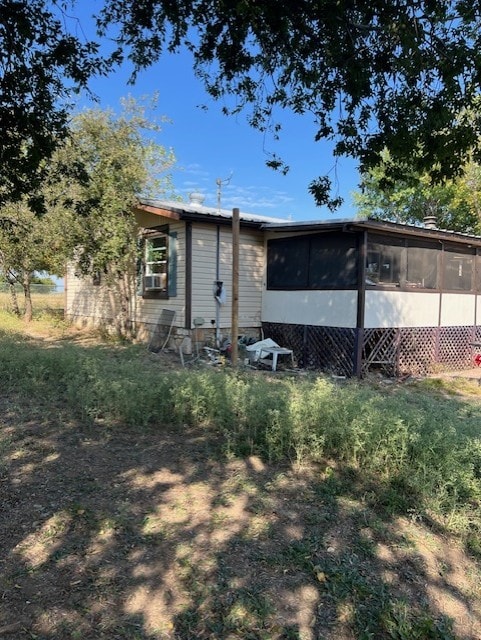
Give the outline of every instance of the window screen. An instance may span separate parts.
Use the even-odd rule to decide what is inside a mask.
[[[357,256],[356,237],[352,235],[327,234],[322,236],[313,237],[311,241],[309,268],[309,287],[314,289],[352,287],[357,286]]]
[[[476,280],[475,278],[476,286],[476,290],[477,292],[481,292],[481,254],[479,248],[478,250],[478,254],[476,257]]]
[[[395,285],[399,286],[401,281],[401,272],[402,256],[405,242],[401,239],[393,238],[387,238],[376,236],[371,236],[368,241],[367,254],[366,277],[366,284],[375,285]]]
[[[294,237],[268,241],[267,274],[267,289],[315,289],[355,287],[357,283],[357,257],[356,236],[336,233],[329,233],[298,237]]]
[[[438,286],[438,268],[439,258],[441,254],[439,243],[427,243],[410,239],[409,238],[407,250],[407,269],[405,286],[410,287],[428,289],[436,289]]]
[[[267,288],[308,288],[309,238],[290,238],[268,241]]]
[[[455,291],[468,291],[472,290],[473,284],[474,262],[474,255],[472,250],[446,246],[444,253],[444,289]]]

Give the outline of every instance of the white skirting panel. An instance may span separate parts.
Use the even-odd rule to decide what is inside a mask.
[[[475,324],[475,312],[476,296],[468,294],[445,293],[442,295],[441,308],[441,326],[469,326]]]
[[[262,307],[262,322],[334,327],[355,328],[357,316],[357,291],[275,291],[269,290],[263,292]]]
[[[418,327],[429,327],[438,326],[439,320],[439,309],[440,295],[436,293],[398,291],[367,290],[365,306],[365,328]]]

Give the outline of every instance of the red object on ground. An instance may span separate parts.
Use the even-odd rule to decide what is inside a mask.
[[[481,366],[481,354],[476,354],[473,359],[476,366]]]

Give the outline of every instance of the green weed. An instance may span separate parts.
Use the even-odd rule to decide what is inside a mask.
[[[201,427],[221,436],[228,455],[246,455],[255,454],[272,461],[289,460],[301,464],[334,460],[372,480],[373,493],[369,503],[392,513],[426,513],[442,522],[451,531],[468,536],[471,549],[478,549],[481,529],[481,438],[479,434],[479,406],[473,400],[430,392],[429,387],[415,386],[393,392],[354,382],[339,386],[321,376],[302,380],[216,370],[163,371],[146,359],[144,347],[111,345],[86,348],[67,343],[44,348],[7,328],[0,331],[0,383],[4,390],[15,389],[16,393],[66,402],[77,415],[98,425],[112,427],[120,423],[138,429],[160,429],[166,425]]]

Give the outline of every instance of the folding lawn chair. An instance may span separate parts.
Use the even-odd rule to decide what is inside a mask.
[[[171,333],[176,314],[174,310],[163,309],[149,341],[148,348],[151,351],[158,352],[164,350],[168,343]]]

